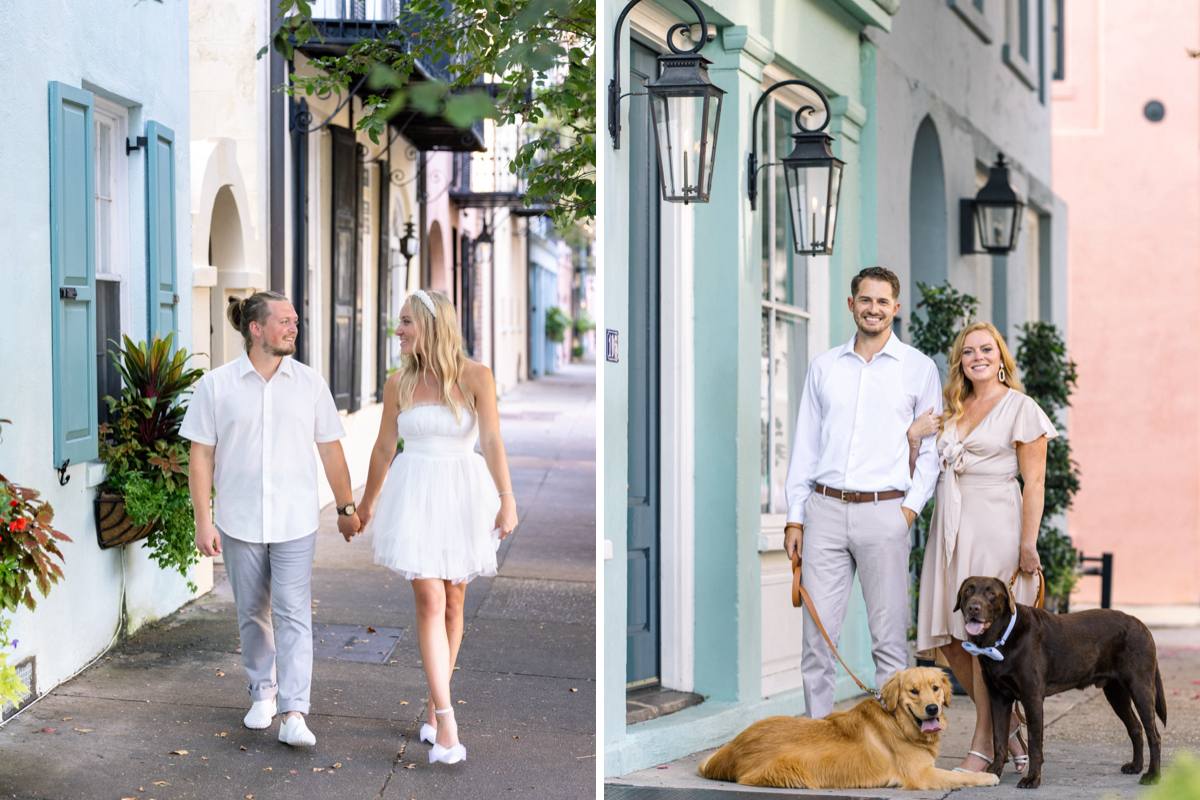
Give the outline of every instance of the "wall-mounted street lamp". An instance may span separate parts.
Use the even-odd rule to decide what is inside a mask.
[[[692,0],[684,0],[695,13],[699,21],[700,37],[691,50],[682,50],[674,44],[675,34],[691,26],[678,22],[668,30],[666,39],[672,54],[658,55],[658,77],[646,83],[654,129],[663,201],[671,202],[707,202],[709,198],[722,99],[725,92],[709,80],[707,66],[712,62],[699,54],[707,39],[707,22],[699,6]],[[619,101],[622,97],[620,81],[620,32],[626,16],[640,0],[630,0],[618,17],[614,34],[614,69],[608,90],[608,123],[614,149],[620,149],[620,127]]]
[[[1010,184],[1008,166],[1003,154],[999,154],[995,163],[990,169],[988,180],[973,199],[960,198],[960,254],[989,253],[1000,256],[1015,251],[1024,204]],[[978,232],[978,243],[983,249],[977,249],[976,232]]]
[[[486,244],[490,245],[494,243],[494,239],[487,220],[485,218],[480,234],[476,237],[474,241],[476,245],[481,244]]]
[[[405,223],[404,234],[399,240],[399,252],[404,257],[406,271],[412,258],[416,255],[418,246],[418,240],[415,234],[415,226],[413,222],[409,221]]]
[[[775,83],[762,94],[755,105],[752,117],[752,150],[748,158],[748,192],[752,210],[756,207],[758,173],[759,169],[757,149],[759,140],[758,115],[768,95],[782,87],[792,85],[804,86],[816,94],[824,107],[824,120],[818,128],[808,128],[803,117],[816,111],[814,106],[804,105],[795,114],[795,123],[800,132],[792,134],[793,150],[781,161],[785,174],[789,216],[795,253],[805,255],[832,254],[841,181],[844,162],[834,156],[830,147],[834,140],[823,132],[831,118],[829,105],[825,96],[818,88],[803,80],[790,79]],[[761,168],[774,165],[765,163]]]

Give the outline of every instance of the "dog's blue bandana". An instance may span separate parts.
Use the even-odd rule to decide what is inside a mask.
[[[1004,657],[999,648],[1005,644],[1014,627],[1016,618],[1015,609],[1009,623],[1001,637],[990,647],[982,648],[968,641],[963,641],[962,646],[965,651],[974,656],[979,656],[986,657],[995,661],[1003,661]]]

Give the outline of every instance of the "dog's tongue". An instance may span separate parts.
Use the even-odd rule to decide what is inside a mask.
[[[979,621],[969,621],[965,623],[965,628],[968,634],[975,636],[980,634],[984,631],[985,627],[984,623]]]
[[[940,722],[937,718],[924,720],[921,724],[921,731],[927,733],[937,732],[943,729]]]

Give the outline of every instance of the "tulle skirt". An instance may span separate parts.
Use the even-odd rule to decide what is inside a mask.
[[[497,569],[496,551],[498,541],[492,533],[501,502],[483,457],[473,452],[440,454],[407,451],[397,456],[390,467],[372,518],[368,527],[373,535],[374,562],[397,572],[407,579],[431,578],[463,583],[479,576],[495,576]]]

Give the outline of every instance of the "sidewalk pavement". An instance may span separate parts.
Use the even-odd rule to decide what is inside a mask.
[[[951,796],[984,800],[1030,800],[1039,796],[1061,800],[1094,800],[1143,797],[1150,788],[1138,786],[1138,776],[1122,775],[1119,767],[1130,759],[1131,747],[1124,728],[1098,688],[1075,690],[1048,698],[1045,704],[1045,760],[1040,791],[1020,790],[1015,787],[1019,778],[1008,763],[998,787],[926,792],[891,789],[853,790],[793,790],[763,789],[707,780],[697,774],[698,765],[714,750],[708,750],[665,764],[610,780],[604,789],[607,800],[666,800],[671,797],[692,800],[741,800],[749,797],[786,796],[790,797],[901,798],[908,800],[932,800]],[[1162,731],[1164,768],[1171,763],[1174,756],[1186,751],[1200,752],[1200,628],[1161,628],[1154,631],[1167,700],[1168,724]],[[943,736],[939,766],[950,770],[966,755],[974,720],[974,708],[968,697],[957,696],[947,710],[948,732]],[[838,711],[854,705],[857,700],[837,704]]]
[[[220,567],[215,591],[123,642],[96,665],[57,689],[0,729],[0,798],[52,800],[344,798],[593,798],[595,791],[595,368],[572,366],[559,375],[520,385],[501,401],[501,417],[522,524],[502,546],[500,576],[473,581],[467,594],[466,632],[452,688],[467,762],[453,766],[427,764],[428,746],[417,741],[427,695],[415,637],[412,593],[406,581],[371,563],[371,543],[360,537],[347,545],[337,533],[333,508],[324,508],[313,577],[315,658],[310,726],[319,740],[315,749],[292,749],[276,741],[277,728],[251,732],[240,725],[248,704],[231,592]]]

